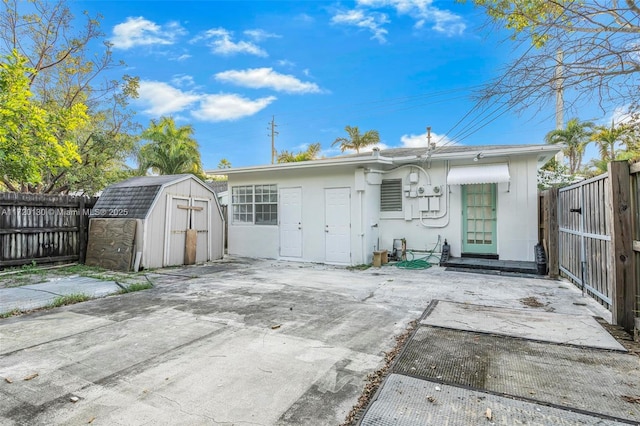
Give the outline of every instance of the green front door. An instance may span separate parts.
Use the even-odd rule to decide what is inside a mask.
[[[463,253],[490,254],[497,254],[496,233],[496,184],[473,184],[473,185],[462,185],[463,211]]]

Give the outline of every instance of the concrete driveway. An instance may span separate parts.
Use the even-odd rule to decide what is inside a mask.
[[[408,271],[390,267],[357,271],[321,265],[232,258],[205,266],[166,270],[148,275],[157,284],[153,289],[105,298],[0,321],[0,416],[3,424],[58,424],[129,425],[133,424],[314,425],[339,425],[360,396],[369,374],[382,365],[385,353],[395,346],[394,336],[401,334],[411,320],[419,318],[432,299],[573,315],[607,315],[604,310],[568,283],[538,279],[448,272],[440,268]],[[534,308],[522,303],[533,299],[538,302]]]

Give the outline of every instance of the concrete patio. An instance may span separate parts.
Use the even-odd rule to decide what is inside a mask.
[[[3,424],[56,424],[129,425],[133,424],[340,425],[362,392],[368,376],[382,365],[385,353],[395,346],[394,336],[401,334],[412,320],[418,320],[433,299],[500,308],[520,309],[532,315],[554,313],[582,319],[595,315],[607,317],[606,311],[567,282],[549,280],[450,272],[438,267],[420,271],[401,270],[391,266],[358,271],[322,265],[231,258],[203,266],[155,271],[147,275],[156,286],[149,290],[99,299],[70,306],[0,320],[0,416]],[[538,302],[535,308],[524,302],[533,298]]]

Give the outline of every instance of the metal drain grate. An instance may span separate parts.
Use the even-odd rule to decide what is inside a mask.
[[[388,378],[377,400],[373,402],[360,424],[364,426],[379,426],[454,425],[458,426],[477,425],[583,425],[613,425],[624,424],[607,419],[603,419],[556,408],[447,385],[439,384],[393,373]],[[487,417],[487,408],[491,409],[491,422]]]
[[[455,330],[421,326],[408,344],[394,367],[393,372],[430,380],[534,400],[549,404],[640,422],[640,405],[625,401],[624,396],[640,396],[640,362],[637,356],[621,353],[529,341],[520,339]]]

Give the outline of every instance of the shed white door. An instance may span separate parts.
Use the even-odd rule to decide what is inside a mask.
[[[302,193],[301,188],[282,188],[280,191],[280,256],[285,257],[302,257]]]
[[[195,229],[197,232],[196,263],[200,263],[208,261],[210,259],[209,236],[209,226],[210,220],[209,201],[204,199],[191,199],[191,206],[193,209],[190,210],[191,214],[191,229]]]
[[[186,239],[187,230],[192,229],[196,230],[196,263],[205,262],[209,260],[211,251],[210,233],[211,213],[209,200],[186,197],[178,197],[169,195],[167,206],[167,226],[166,230],[164,266],[184,265],[185,261]]]
[[[180,206],[189,206],[189,198],[175,197],[170,197],[169,225],[166,246],[165,266],[182,265],[184,264],[186,237],[186,230],[189,229],[189,222],[190,210],[177,207]]]
[[[350,202],[350,188],[326,188],[325,193],[325,261],[328,263],[351,263],[350,237],[350,232],[351,224],[350,217],[351,213]]]

